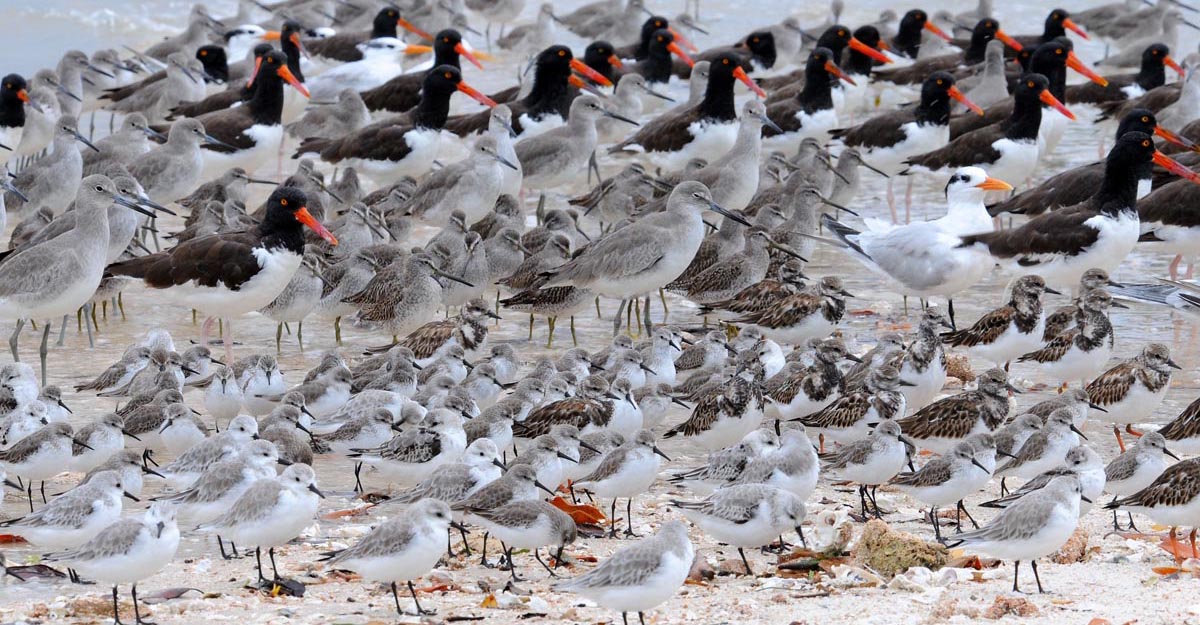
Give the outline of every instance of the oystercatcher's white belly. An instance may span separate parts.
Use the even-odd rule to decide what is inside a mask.
[[[222,285],[211,287],[198,285],[194,281],[169,289],[168,293],[177,301],[210,315],[225,317],[240,315],[262,308],[269,304],[282,292],[300,266],[302,256],[280,249],[270,252],[262,248],[255,248],[253,252],[261,270],[236,290],[231,290]]]

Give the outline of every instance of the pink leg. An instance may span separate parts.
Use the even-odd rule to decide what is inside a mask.
[[[905,224],[909,224],[911,221],[911,211],[912,199],[913,181],[911,177],[909,177],[906,190],[905,199],[906,204],[905,209]]]
[[[224,327],[223,340],[225,351],[226,362],[234,362],[232,348],[233,343],[232,334],[232,324],[231,319],[226,318],[224,321]]]
[[[886,195],[891,215],[892,224],[898,224],[898,216],[896,208],[895,198],[893,184],[893,179],[889,177],[887,184],[887,191]]]
[[[206,317],[201,327],[201,333],[200,344],[206,347],[208,346],[209,338],[211,331],[211,329],[216,320],[216,317],[210,316]]]
[[[1194,264],[1193,260],[1189,259],[1188,266],[1187,270],[1185,274],[1184,279],[1189,280],[1193,278],[1194,274]]]
[[[1168,266],[1170,278],[1174,280],[1178,279],[1178,268],[1182,260],[1182,255],[1176,255]]]

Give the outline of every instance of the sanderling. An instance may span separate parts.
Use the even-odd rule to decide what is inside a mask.
[[[354,545],[346,549],[327,554],[326,563],[331,566],[353,570],[366,579],[390,584],[398,614],[404,615],[404,611],[400,605],[397,592],[397,581],[406,581],[417,612],[420,616],[434,613],[421,608],[412,580],[432,570],[442,555],[442,542],[449,526],[464,528],[452,520],[450,508],[445,502],[433,498],[419,501],[395,517],[379,525]]]
[[[673,484],[677,484],[700,494],[709,494],[715,489],[733,483],[742,473],[751,462],[764,455],[771,455],[779,449],[780,444],[779,437],[772,430],[760,428],[751,432],[735,445],[709,453],[705,464],[673,474],[668,481]]]
[[[136,588],[138,582],[153,575],[171,563],[178,549],[180,538],[174,508],[171,504],[156,502],[139,518],[129,518],[118,520],[106,527],[85,543],[66,551],[47,555],[43,561],[54,562],[63,561],[90,578],[112,584],[114,622],[119,623],[118,604],[118,584],[130,583],[136,623],[150,625],[140,617]]]
[[[79,429],[74,435],[73,454],[70,465],[73,470],[86,472],[101,464],[116,452],[124,448],[124,420],[114,413],[108,413]],[[80,441],[87,447],[80,445]]]
[[[1017,500],[981,529],[959,535],[946,545],[952,547],[963,546],[975,549],[996,558],[1014,560],[1014,575],[1013,592],[1019,592],[1018,581],[1019,564],[1023,560],[1029,560],[1040,592],[1044,592],[1038,575],[1036,559],[1057,551],[1069,539],[1078,525],[1079,505],[1082,499],[1082,488],[1077,477],[1065,475],[1056,477],[1046,486]]]
[[[931,403],[942,390],[947,376],[946,354],[939,333],[939,329],[953,329],[953,325],[946,316],[934,308],[926,308],[919,325],[916,338],[906,347],[903,363],[900,367],[900,377],[914,385],[900,388],[906,398],[907,408],[915,411]]]
[[[662,526],[657,534],[620,549],[595,568],[581,575],[553,586],[555,590],[581,594],[604,607],[620,611],[626,625],[628,612],[638,612],[639,620],[644,623],[643,612],[653,608],[666,601],[678,591],[690,571],[695,553],[685,525],[679,521],[670,521]]]
[[[167,453],[177,456],[182,454],[205,439],[208,435],[208,428],[200,418],[194,415],[187,407],[180,404],[170,407],[176,410],[168,409],[166,419],[159,430],[159,437]]]
[[[849,444],[839,450],[824,457],[826,471],[835,473],[841,478],[858,483],[862,515],[866,518],[868,495],[877,518],[883,514],[876,501],[874,492],[880,484],[886,483],[899,472],[908,461],[909,451],[913,444],[902,432],[896,421],[888,420],[881,422],[866,438]]]
[[[120,476],[120,481],[126,492],[140,497],[144,484],[143,475],[152,475],[162,478],[161,474],[147,466],[146,459],[146,452],[140,452],[136,450],[124,449],[113,454],[105,461],[86,473],[80,482],[80,486],[106,471],[116,471]]]
[[[724,332],[717,330],[709,332],[700,340],[686,347],[675,360],[674,366],[678,375],[690,375],[694,372],[723,364],[729,355],[733,354],[732,349],[728,345],[728,337]]]
[[[178,506],[178,515],[186,522],[193,525],[207,523],[226,513],[237,500],[256,480],[275,477],[275,465],[279,462],[279,454],[275,445],[267,440],[252,441],[236,457],[216,463],[204,471],[190,487],[177,493],[156,498]],[[229,559],[220,536],[217,537],[222,558]],[[236,546],[231,553],[237,555]]]
[[[1100,288],[1089,291],[1082,298],[1074,325],[1045,343],[1043,347],[1018,358],[1018,362],[1037,362],[1046,376],[1053,380],[1061,381],[1064,389],[1071,381],[1079,381],[1081,386],[1103,371],[1113,350],[1115,336],[1107,313],[1110,307],[1128,308],[1123,304],[1112,301],[1112,297],[1105,289]]]
[[[1200,511],[1200,458],[1192,458],[1175,464],[1167,468],[1148,486],[1133,494],[1110,502],[1104,508],[1113,510],[1120,509],[1145,514],[1157,523],[1172,526],[1166,543],[1178,563],[1186,557],[1197,557],[1200,553],[1197,549],[1195,527],[1189,537],[1190,552],[1185,551],[1175,537],[1178,525],[1192,524]]]
[[[1017,416],[999,429],[994,432],[994,438],[997,456],[1015,459],[1021,448],[1032,435],[1044,427],[1044,420],[1031,413],[1026,413]]]
[[[1009,384],[1004,370],[995,367],[979,376],[977,389],[960,393],[934,402],[898,422],[905,432],[919,447],[943,454],[966,437],[979,432],[993,432],[1000,426],[1009,411],[1008,392],[1020,392]]]
[[[547,434],[535,438],[530,446],[511,462],[511,467],[525,464],[534,468],[538,481],[552,488],[557,488],[566,478],[566,463],[577,464],[577,461],[561,449],[559,441],[553,436]]]
[[[1002,463],[996,468],[995,475],[1001,476],[1001,495],[1007,494],[1005,479],[1011,476],[1028,480],[1063,463],[1068,451],[1077,445],[1078,437],[1083,435],[1073,424],[1073,410],[1064,407],[1055,410],[1047,420],[1046,425],[1030,436],[1013,458]]]
[[[719,489],[703,500],[696,502],[670,501],[687,517],[715,540],[736,547],[749,575],[754,575],[743,549],[765,546],[786,530],[795,530],[800,537],[801,543],[805,543],[802,526],[806,511],[803,500],[792,493],[776,487],[763,484],[740,484]]]
[[[1113,424],[1113,431],[1123,452],[1125,449],[1118,425],[1125,424],[1127,432],[1137,435],[1132,428],[1133,424],[1152,415],[1165,397],[1171,378],[1171,369],[1181,369],[1170,357],[1170,349],[1161,343],[1153,343],[1146,346],[1140,354],[1121,363],[1096,377],[1086,388],[1090,400],[1105,409],[1096,419]]]
[[[75,386],[76,392],[88,390],[99,392],[109,391],[124,387],[132,380],[133,376],[146,367],[150,363],[151,348],[143,346],[133,346],[124,353],[120,360],[106,368],[101,374],[89,382]]]
[[[555,578],[554,570],[541,559],[538,550],[543,547],[556,547],[555,567],[562,561],[563,548],[577,538],[577,528],[574,520],[555,506],[540,500],[524,500],[510,503],[499,507],[467,509],[474,521],[500,540],[505,549],[507,563],[514,581],[518,581],[512,549],[533,549],[535,559]]]
[[[1036,415],[1043,425],[1047,418],[1055,409],[1065,406],[1070,408],[1074,411],[1075,419],[1074,423],[1079,429],[1083,427],[1091,410],[1096,410],[1103,413],[1105,409],[1091,402],[1087,390],[1080,388],[1069,389],[1058,395],[1049,399],[1041,401],[1023,410],[1018,414],[1027,413]]]
[[[596,470],[577,481],[575,485],[588,490],[601,497],[612,497],[610,537],[616,537],[616,514],[617,498],[627,497],[627,536],[635,536],[632,527],[632,499],[638,495],[645,493],[657,478],[662,459],[671,460],[656,445],[656,436],[648,430],[641,430],[623,445],[605,455]]]
[[[255,546],[258,579],[259,583],[267,586],[275,584],[262,575],[261,548],[267,547],[275,582],[280,580],[274,557],[275,547],[285,544],[297,536],[313,522],[319,499],[325,497],[316,486],[316,474],[309,465],[290,465],[280,476],[257,480],[236,500],[224,514],[211,522],[200,525],[197,529],[202,532],[217,533],[236,543]]]
[[[218,462],[235,457],[252,440],[258,438],[258,428],[255,419],[246,415],[240,415],[231,421],[228,428],[223,432],[207,439],[189,449],[170,463],[162,466],[159,470],[172,487],[181,489],[191,486],[207,468]]]
[[[965,441],[955,446],[950,452],[932,459],[915,472],[899,474],[889,482],[914,498],[929,505],[929,518],[934,527],[936,540],[941,541],[940,522],[938,515],[938,507],[958,502],[974,492],[973,488],[977,484],[976,474],[981,473],[990,476],[991,471],[975,457],[975,447],[971,442]]]
[[[608,428],[613,418],[615,400],[608,397],[610,386],[607,380],[597,374],[582,379],[576,396],[542,404],[529,412],[528,416],[513,427],[514,436],[525,438],[532,438],[549,433],[550,429],[557,424],[569,424],[587,432]]]
[[[555,497],[555,493],[538,480],[536,471],[531,465],[517,465],[512,467],[499,478],[487,484],[466,498],[451,505],[452,511],[463,512],[469,509],[478,509],[497,508],[514,502],[538,499],[539,489]],[[481,563],[488,566],[486,558],[487,534],[485,533]],[[467,514],[468,521],[471,515]]]
[[[866,353],[859,357],[857,364],[853,365],[845,374],[843,381],[843,385],[846,391],[856,389],[864,383],[868,373],[886,364],[891,364],[898,367],[897,363],[892,360],[903,353],[905,348],[904,338],[900,333],[890,332],[879,336],[875,346]]]
[[[386,479],[418,482],[440,467],[458,460],[466,448],[465,433],[462,426],[462,416],[445,409],[435,409],[428,414],[421,428],[400,433],[381,446],[369,449],[355,449],[348,457],[375,466]]]
[[[806,501],[815,489],[820,472],[820,462],[816,451],[802,425],[784,432],[780,438],[781,444],[778,450],[751,460],[733,483],[738,484],[747,484],[760,483],[778,487],[797,495],[802,501]]]
[[[1018,489],[1001,498],[982,503],[982,507],[1003,508],[1030,492],[1043,488],[1055,477],[1062,475],[1074,475],[1079,479],[1082,489],[1083,497],[1090,501],[1081,501],[1079,513],[1081,518],[1089,512],[1093,501],[1100,497],[1105,489],[1106,478],[1105,467],[1098,453],[1086,445],[1077,445],[1068,452],[1062,464],[1038,475],[1025,483]]]
[[[34,481],[41,481],[41,493],[44,504],[47,500],[45,496],[45,480],[65,470],[69,465],[73,455],[73,445],[77,443],[73,438],[73,431],[71,425],[64,423],[53,423],[44,426],[17,442],[7,449],[0,452],[0,464],[4,465],[7,472],[25,479],[31,513],[33,509],[33,499],[32,490]],[[85,448],[87,443],[81,443]]]
[[[1123,453],[1109,463],[1104,470],[1106,481],[1104,490],[1114,494],[1115,499],[1131,495],[1147,487],[1157,479],[1167,467],[1164,455],[1179,460],[1177,456],[1166,447],[1166,440],[1161,432],[1149,432]],[[1115,508],[1113,514],[1114,531],[1120,531]],[[1129,512],[1129,529],[1134,529],[1132,512]]]

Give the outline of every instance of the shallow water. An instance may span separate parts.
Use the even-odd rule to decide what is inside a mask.
[[[0,22],[11,25],[0,44],[4,70],[30,73],[41,66],[53,66],[62,50],[73,46],[87,51],[126,43],[142,48],[180,25],[191,3],[112,0],[102,8],[82,0],[44,0],[38,4],[0,0]],[[92,378],[149,328],[167,328],[181,347],[200,334],[188,310],[170,304],[162,295],[137,288],[124,294],[126,320],[110,309],[100,325],[93,350],[71,321],[63,348],[51,348],[49,381],[67,389]],[[1154,418],[1166,422],[1196,396],[1198,355],[1194,319],[1163,309],[1136,306],[1131,310],[1113,310],[1119,358],[1134,355],[1150,340],[1170,344],[1184,371],[1176,375],[1166,401]],[[851,313],[842,331],[856,353],[869,348],[876,333],[907,325],[901,297],[888,292],[876,276],[836,250],[819,248],[805,272],[812,276],[841,275],[858,298],[849,303]],[[708,1],[703,4],[701,16],[711,35],[689,35],[702,48],[730,41],[754,27],[782,19],[781,2],[727,2]],[[1100,131],[1088,125],[1089,114],[1077,111],[1081,121],[1071,124],[1057,152],[1039,166],[1039,178],[1095,159]],[[279,362],[290,382],[299,382],[307,368],[315,364],[322,350],[335,348],[332,328],[314,321],[305,325],[305,352],[299,350],[293,337],[285,336]],[[570,346],[566,323],[560,323],[555,350],[545,349],[545,323],[539,320],[532,343],[526,340],[527,321],[521,316],[509,313],[490,339],[511,342],[528,361]],[[1008,277],[998,271],[955,300],[959,325],[1000,304]],[[334,496],[322,504],[323,511],[349,507],[350,463],[325,457],[318,464],[321,485]],[[263,317],[250,317],[234,321],[237,354],[274,350],[274,323]],[[1039,32],[1048,4],[1023,0],[1001,6],[1003,24],[1009,33]],[[604,320],[587,311],[576,320],[580,345],[594,351],[610,341],[615,302],[604,301]],[[1123,282],[1146,282],[1165,274],[1169,257],[1135,252],[1112,277]],[[470,67],[465,78],[485,90],[508,83],[522,62],[520,58],[500,56],[485,75]],[[874,217],[886,216],[883,180],[864,171],[864,187],[852,207]],[[65,400],[75,411],[74,424],[83,425],[112,407],[112,401],[69,392]],[[914,219],[939,216],[945,206],[940,189],[925,183],[914,190]],[[362,347],[384,343],[389,337],[343,325],[344,354],[354,357]],[[59,587],[42,584],[0,587],[0,599],[47,598],[64,591]],[[850,25],[864,22],[892,4],[878,0],[857,1],[842,20]],[[694,306],[671,295],[668,322],[695,325]],[[1086,431],[1106,460],[1117,453],[1111,435],[1095,424]],[[695,461],[700,454],[671,440],[663,446],[679,467]],[[211,555],[211,545],[189,534],[179,556]],[[36,363],[36,342],[41,336],[27,329],[22,338],[22,358]],[[803,24],[817,23],[826,15],[824,6],[796,7]],[[19,515],[27,504],[10,493],[0,513],[0,519]],[[1014,364],[1013,375],[1028,386],[1040,381],[1034,368]],[[1028,405],[1050,397],[1051,389],[1018,396],[1017,405]],[[1099,58],[1101,45],[1082,43],[1078,50],[1085,59]],[[232,13],[232,1],[208,2],[214,16]],[[681,2],[653,3],[664,14],[673,15],[683,8]],[[602,158],[605,175],[618,170],[625,162]],[[926,8],[962,9],[961,3],[928,2]],[[672,425],[687,416],[676,407],[666,421]],[[11,549],[10,560],[34,554],[34,550]],[[1195,34],[1187,31],[1183,49],[1195,50]],[[669,92],[684,97],[687,86],[672,82]],[[568,34],[564,40],[580,51],[585,43]],[[1050,296],[1047,308],[1065,303],[1065,298]],[[654,300],[654,322],[662,322],[662,311]],[[532,2],[526,7],[524,21],[537,10]],[[475,104],[458,101],[454,105],[476,111]],[[201,407],[195,392],[187,398],[194,407]],[[58,493],[74,479],[54,484]],[[179,224],[159,221],[170,231]],[[368,487],[384,487],[367,477]],[[552,196],[552,204],[562,203],[562,196]],[[108,127],[102,113],[98,127]],[[573,0],[559,4],[570,7],[579,3]],[[1091,3],[1072,2],[1067,8]],[[4,349],[0,362],[10,357]],[[0,332],[7,337],[8,324]]]

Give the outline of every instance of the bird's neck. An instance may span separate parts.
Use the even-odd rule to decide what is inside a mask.
[[[963,55],[963,60],[964,64],[971,65],[976,64],[984,60],[987,44],[993,37],[981,34],[973,36],[967,49]]]
[[[833,81],[837,79],[831,76],[821,67],[819,71],[808,71],[803,91],[799,94],[798,99],[805,113],[812,113],[833,108],[832,93]]]
[[[422,90],[422,96],[414,115],[414,127],[438,129],[443,128],[448,117],[449,103],[449,95],[438,92],[432,93],[426,90]]]
[[[299,224],[290,213],[275,213],[268,211],[258,229],[262,242],[262,246],[268,250],[284,249],[298,255],[303,253],[304,245],[304,236]]]
[[[0,126],[12,128],[15,127],[23,127],[25,123],[25,110],[24,103],[14,96],[7,96],[0,103]]]
[[[922,101],[914,112],[915,121],[922,126],[928,125],[943,126],[948,125],[951,111],[950,105],[948,99],[943,97],[934,97],[926,101]]]
[[[1151,168],[1151,162],[1140,163],[1131,167],[1127,163],[1111,161],[1106,164],[1105,175],[1101,187],[1093,197],[1093,202],[1097,211],[1114,217],[1125,211],[1133,211],[1136,215],[1136,206],[1138,182],[1139,178],[1144,176]]]
[[[701,117],[706,119],[731,120],[736,118],[733,88],[733,76],[711,75],[706,90],[704,97],[699,106]]]
[[[272,77],[256,81],[252,96],[247,104],[256,124],[275,125],[280,123],[282,110],[284,102],[284,85],[282,81]]]
[[[1035,97],[1029,98],[1017,101],[1011,116],[1006,122],[1005,135],[1008,139],[1025,141],[1037,139],[1043,113],[1040,101]]]
[[[672,72],[673,61],[671,52],[663,47],[652,47],[645,59],[639,62],[637,71],[649,82],[658,82],[663,83],[668,82]]]
[[[1155,59],[1149,59],[1143,63],[1135,81],[1143,89],[1147,91],[1161,86],[1165,84],[1166,76],[1164,65]]]

